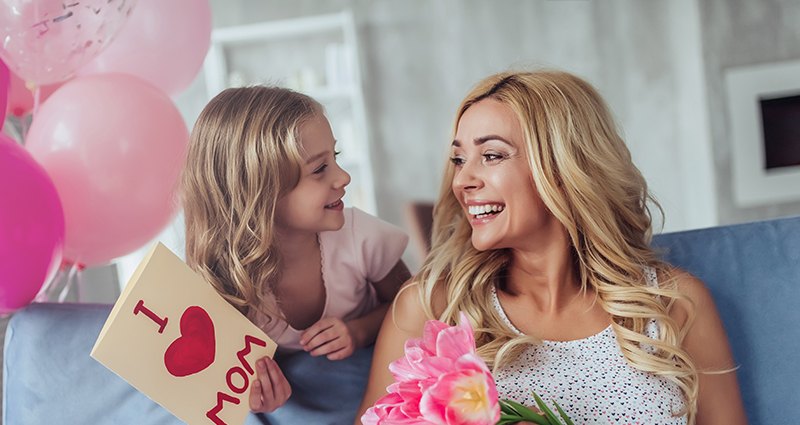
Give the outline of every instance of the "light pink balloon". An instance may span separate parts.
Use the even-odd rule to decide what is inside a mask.
[[[0,314],[5,314],[25,306],[33,300],[45,282],[52,278],[61,263],[65,229],[63,210],[55,187],[46,172],[21,145],[0,132]]]
[[[209,49],[212,26],[211,11],[207,0],[138,0],[137,5],[125,26],[119,33],[112,44],[92,61],[78,71],[78,76],[108,72],[119,72],[132,74],[151,82],[169,95],[174,96],[185,90],[192,82],[202,67],[204,59]]]
[[[168,96],[144,80],[125,74],[100,74],[74,79],[64,84],[41,105],[29,129],[25,146],[52,177],[63,203],[66,227],[65,260],[89,266],[102,264],[138,249],[158,235],[174,217],[178,209],[176,187],[189,136],[184,120]]]
[[[72,76],[76,70],[90,61],[107,45],[122,27],[137,0],[89,0],[73,1],[51,0],[3,0],[0,9],[0,55],[10,70],[25,80],[41,85],[64,81]]]

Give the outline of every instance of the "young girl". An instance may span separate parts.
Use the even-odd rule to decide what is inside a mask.
[[[225,90],[208,103],[195,124],[182,179],[183,203],[186,227],[186,262],[231,303],[276,341],[281,353],[304,350],[312,356],[325,356],[330,360],[340,360],[373,343],[387,308],[409,273],[400,258],[407,244],[407,237],[401,230],[355,208],[344,208],[342,199],[351,177],[336,163],[335,140],[321,105],[307,96],[284,88],[258,86]],[[271,412],[285,403],[292,389],[275,361],[266,357],[257,362],[258,376],[250,389],[250,409],[256,412]]]

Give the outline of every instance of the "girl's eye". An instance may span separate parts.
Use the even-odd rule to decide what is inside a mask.
[[[488,161],[492,161],[502,159],[503,157],[502,155],[491,153],[488,153],[483,155],[483,157]]]
[[[322,164],[322,165],[312,172],[312,174],[320,174],[329,166],[326,164]]]

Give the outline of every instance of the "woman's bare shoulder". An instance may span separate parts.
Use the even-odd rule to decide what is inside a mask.
[[[669,311],[670,316],[679,324],[683,325],[690,321],[695,319],[697,312],[702,311],[705,307],[714,305],[712,294],[701,280],[689,272],[680,268],[669,265],[658,270],[658,276],[659,286],[665,289],[674,291],[674,296],[667,297],[670,306]]]
[[[391,312],[393,314],[395,323],[399,328],[405,331],[420,329],[423,324],[428,320],[437,318],[446,306],[446,300],[443,291],[435,287],[428,295],[426,290],[420,282],[410,279],[402,286],[395,299]]]

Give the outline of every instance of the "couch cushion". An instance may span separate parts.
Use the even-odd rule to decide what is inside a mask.
[[[666,234],[655,237],[653,245],[665,250],[663,259],[690,272],[704,282],[711,292],[726,328],[738,369],[737,373],[749,424],[794,423],[800,416],[800,364],[797,360],[800,349],[800,308],[800,217],[796,217]]]

